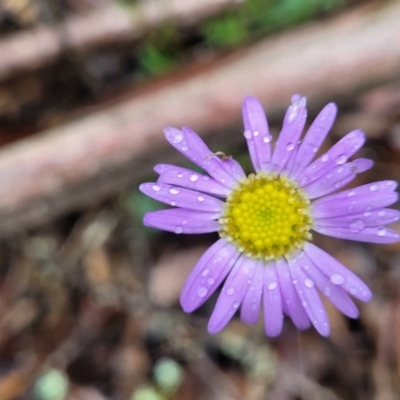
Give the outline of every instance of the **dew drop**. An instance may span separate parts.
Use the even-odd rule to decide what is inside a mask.
[[[304,281],[305,286],[309,288],[313,288],[314,287],[314,283],[311,279],[307,278]]]
[[[207,269],[203,270],[202,275],[203,277],[207,276],[210,272],[210,269],[209,268],[205,268]]]
[[[344,168],[343,167],[339,167],[337,170],[338,175],[339,174],[343,172],[344,170]]]
[[[253,134],[254,137],[257,137],[259,135],[259,131],[254,131]]]
[[[382,228],[379,228],[377,233],[378,235],[378,236],[382,237],[386,235],[387,232],[385,228],[381,227]]]
[[[294,143],[289,142],[286,147],[286,148],[288,151],[292,151],[295,147]]]
[[[174,231],[176,234],[181,234],[183,232],[183,228],[181,227],[176,227]]]
[[[318,151],[318,147],[314,147],[312,150],[314,154],[315,153]]]
[[[207,283],[210,285],[214,284],[215,283],[215,279],[211,277],[207,279]]]
[[[347,156],[345,155],[339,155],[336,159],[336,164],[340,165],[345,163],[347,160]]]
[[[295,285],[298,283],[297,280],[292,280],[292,283]]]
[[[353,286],[350,290],[350,292],[352,295],[356,295],[358,293],[358,289],[354,287]]]
[[[273,290],[277,288],[277,282],[272,282],[270,283],[269,283],[267,287],[269,290]]]
[[[326,177],[327,180],[330,180],[331,179],[333,175],[332,174],[328,174]]]
[[[158,185],[153,185],[152,187],[153,191],[159,192],[161,189],[162,188]]]
[[[308,305],[307,301],[302,301],[302,305],[303,307],[307,307]]]
[[[364,216],[369,217],[371,216],[371,212],[367,211],[369,212],[364,212]]]
[[[190,179],[191,182],[196,182],[198,179],[198,175],[192,174],[189,179]]]
[[[324,154],[321,158],[322,163],[323,162],[327,162],[329,160],[329,156],[328,154]]]
[[[342,285],[345,281],[344,277],[342,275],[335,273],[330,277],[331,282],[336,285]]]
[[[180,178],[182,178],[184,174],[182,172],[178,172],[180,173],[177,173],[177,177]]]
[[[199,196],[198,195],[197,200],[200,202],[204,201],[204,197],[203,196]]]
[[[381,211],[378,211],[378,216],[385,216],[386,214],[387,213],[383,210],[379,210]]]
[[[267,135],[263,137],[263,142],[266,143],[270,143],[272,139],[272,136],[269,134],[267,134]]]
[[[226,292],[227,294],[231,296],[232,295],[235,293],[235,289],[232,287],[231,287],[227,289]]]
[[[378,190],[379,188],[379,186],[375,184],[373,184],[369,187],[370,191],[371,191],[373,192]]]
[[[176,206],[177,205],[176,201],[171,201],[170,205],[172,206]]]
[[[176,133],[178,134],[173,134],[172,138],[172,142],[176,144],[180,143],[182,140],[183,139],[183,135],[180,133]]]
[[[187,220],[182,220],[181,224],[182,222],[182,225],[186,225],[187,224]]]
[[[351,221],[349,226],[351,230],[356,232],[362,230],[365,226],[366,225],[364,221],[360,219],[356,219],[352,221]]]
[[[169,191],[170,194],[177,195],[180,191],[178,189],[174,188],[170,188]]]
[[[183,152],[187,152],[188,151],[188,147],[186,146],[182,146],[181,149]]]
[[[198,296],[203,298],[204,297],[207,295],[208,291],[207,287],[201,286],[197,288],[197,292]]]
[[[348,196],[351,197],[356,195],[356,191],[355,190],[351,190],[353,191],[348,192]]]
[[[236,309],[239,307],[239,302],[235,302],[234,304],[233,302],[233,308]]]
[[[249,140],[250,139],[252,138],[252,134],[250,130],[245,130],[244,133],[244,137]]]

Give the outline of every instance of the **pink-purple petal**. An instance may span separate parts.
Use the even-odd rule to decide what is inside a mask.
[[[304,252],[297,259],[297,261],[307,276],[314,282],[316,287],[345,315],[351,318],[356,318],[359,316],[359,312],[355,304],[343,289],[339,286],[332,283],[315,265]]]
[[[262,297],[263,287],[263,283],[265,267],[262,261],[257,261],[255,266],[255,270],[251,281],[248,286],[248,288],[244,297],[241,308],[241,320],[246,323],[250,324],[254,324],[257,322],[260,311]]]
[[[229,243],[224,239],[220,239],[210,247],[201,257],[189,275],[182,289],[180,297],[180,302],[182,307],[185,312],[190,313],[202,305],[214,292],[229,273],[239,257],[239,253],[236,248]]]
[[[195,234],[215,232],[220,229],[220,225],[218,221],[212,220],[219,214],[194,212],[193,210],[177,209],[169,209],[165,210],[162,210],[146,213],[143,220],[143,224],[146,226],[161,229],[179,234],[183,233],[186,234]]]
[[[359,159],[354,160],[351,162],[354,172],[357,174],[364,172],[370,169],[374,164],[374,162],[372,160],[363,158],[359,158]]]
[[[211,176],[218,182],[222,185],[230,189],[234,188],[237,185],[239,178],[232,173],[229,169],[225,169],[223,165],[226,161],[222,160],[216,155],[210,155],[205,159],[203,163],[202,168],[207,171],[210,176]]]
[[[170,205],[188,209],[209,212],[218,212],[222,211],[224,204],[221,200],[210,196],[203,193],[161,183],[144,183],[139,186],[139,189],[148,196],[153,198],[159,201]]]
[[[164,129],[164,133],[167,140],[173,147],[190,160],[194,163],[200,167],[202,167],[203,161],[207,157],[212,153],[204,142],[195,132],[190,129],[185,127],[180,130],[173,127],[168,127]]]
[[[249,152],[255,171],[268,171],[271,157],[271,149],[270,144],[272,137],[269,131],[267,120],[264,110],[260,102],[255,97],[246,97],[244,101],[242,110],[245,132],[244,130],[244,135],[247,141]]]
[[[330,218],[319,218],[314,221],[314,227],[320,228],[329,227],[349,228],[356,231],[364,228],[365,227],[377,227],[397,222],[400,218],[400,213],[398,210],[390,209],[381,209],[377,210],[356,214]]]
[[[292,99],[292,104],[288,109],[285,116],[282,129],[276,144],[271,160],[272,169],[277,172],[281,172],[294,152],[297,147],[300,136],[304,128],[307,116],[306,103],[306,98],[294,95]]]
[[[323,336],[328,336],[330,332],[329,320],[322,302],[318,293],[315,287],[314,281],[307,277],[300,267],[296,258],[289,261],[289,268],[292,279],[292,282],[298,294],[304,308],[311,322],[319,333]]]
[[[372,298],[372,294],[369,288],[364,282],[338,261],[316,246],[310,243],[306,243],[304,250],[307,255],[319,269],[322,273],[328,277],[332,283],[341,287],[348,293],[360,300],[366,302]]]
[[[330,172],[334,168],[347,162],[350,157],[357,151],[360,149],[365,141],[365,134],[360,130],[356,130],[351,132],[344,137],[329,150],[306,168],[304,170],[297,178],[300,186],[302,187]]]
[[[228,323],[239,308],[249,286],[248,281],[252,279],[256,264],[256,261],[243,255],[242,255],[236,263],[223,286],[215,307],[208,324],[208,331],[213,334],[218,332]]]
[[[302,142],[300,145],[293,164],[291,175],[296,178],[311,161],[317,152],[332,126],[336,116],[337,110],[337,106],[333,103],[328,103],[322,110],[311,125]]]
[[[400,238],[399,234],[395,231],[391,229],[382,226],[380,227],[372,227],[361,229],[358,227],[349,228],[335,227],[328,227],[313,227],[314,230],[322,234],[333,237],[350,240],[373,243],[388,244],[398,242]],[[360,221],[355,221],[354,224],[355,225]]]
[[[293,286],[291,277],[287,262],[283,259],[277,261],[277,272],[282,298],[282,302],[285,306],[291,319],[296,327],[301,330],[306,329],[310,327],[310,321]]]
[[[385,207],[396,202],[398,198],[398,194],[393,192],[397,186],[396,181],[381,181],[365,185],[321,198],[312,203],[311,209],[313,218],[328,218],[362,213],[371,211]]]
[[[276,265],[273,261],[265,265],[265,266],[263,295],[264,315],[265,332],[267,336],[274,337],[278,336],[281,332],[283,327],[283,316],[282,299],[276,269]]]
[[[221,164],[222,168],[230,174],[237,181],[242,180],[240,179],[246,178],[246,174],[241,166],[237,161],[230,157],[226,158],[223,158]]]
[[[156,172],[161,171],[158,180],[158,182],[179,186],[189,189],[211,194],[216,196],[225,197],[229,194],[230,190],[213,179],[206,175],[201,174],[192,170],[171,165],[159,164]]]

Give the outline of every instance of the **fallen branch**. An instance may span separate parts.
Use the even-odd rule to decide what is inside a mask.
[[[400,4],[397,2],[380,9],[370,10],[361,9],[342,17],[320,23],[267,40],[239,53],[208,69],[144,91],[96,113],[14,144],[0,150],[0,234],[7,234],[48,220],[69,210],[85,206],[115,194],[137,181],[150,171],[150,165],[161,151],[165,153],[166,143],[161,133],[162,128],[167,125],[181,126],[188,125],[202,133],[224,128],[239,120],[241,103],[244,96],[252,94],[260,98],[271,114],[282,112],[294,91],[304,93],[315,104],[348,96],[352,93],[398,78],[400,74],[400,47],[397,42],[400,35]],[[163,155],[163,161],[167,161],[168,153]],[[229,136],[221,136],[225,141]]]
[[[0,42],[0,81],[19,73],[33,71],[49,65],[53,63],[62,56],[65,51],[79,52],[109,44],[138,39],[147,32],[167,21],[171,21],[178,26],[182,26],[194,24],[227,8],[242,2],[244,0],[204,0],[200,2],[196,0],[142,0],[135,8],[127,9],[113,5],[96,9],[88,15],[76,15],[68,19],[60,25],[52,27],[41,26],[30,31],[16,34]]]

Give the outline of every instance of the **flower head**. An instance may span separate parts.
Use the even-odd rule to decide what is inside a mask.
[[[263,303],[265,328],[267,336],[275,336],[281,333],[284,315],[288,316],[299,329],[306,329],[312,324],[322,336],[329,335],[329,321],[318,292],[323,293],[341,312],[352,318],[358,318],[358,310],[350,296],[368,302],[372,295],[366,284],[339,262],[311,242],[311,230],[333,237],[376,243],[391,243],[399,240],[398,233],[384,226],[398,220],[400,212],[385,208],[397,200],[396,181],[381,181],[338,192],[358,174],[370,168],[374,164],[371,160],[360,158],[349,161],[365,142],[364,132],[357,130],[350,132],[325,153],[313,161],[336,116],[336,107],[332,102],[324,107],[300,141],[307,115],[305,98],[295,94],[286,113],[282,129],[274,147],[264,111],[258,100],[252,97],[246,98],[243,105],[244,133],[255,172],[247,177],[239,164],[231,158],[211,151],[195,132],[185,126],[182,130],[165,128],[166,139],[181,153],[207,173],[203,174],[172,165],[160,164],[154,168],[159,175],[158,182],[141,184],[140,189],[149,196],[176,208],[146,213],[144,220],[145,225],[177,233],[195,233],[218,232],[221,238],[205,252],[189,275],[181,294],[181,305],[186,312],[191,312],[203,304],[221,283],[225,281],[208,325],[209,333],[216,333],[226,325],[239,308],[242,322],[256,323]]]

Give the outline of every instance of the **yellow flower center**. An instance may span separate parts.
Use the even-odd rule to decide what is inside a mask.
[[[220,236],[225,237],[250,257],[268,260],[275,260],[283,257],[287,257],[296,250],[302,248],[307,240],[311,239],[310,231],[312,224],[310,213],[309,200],[302,190],[292,181],[286,177],[275,174],[268,174],[260,172],[256,175],[252,174],[241,182],[228,196],[223,214],[219,221],[221,225]]]

